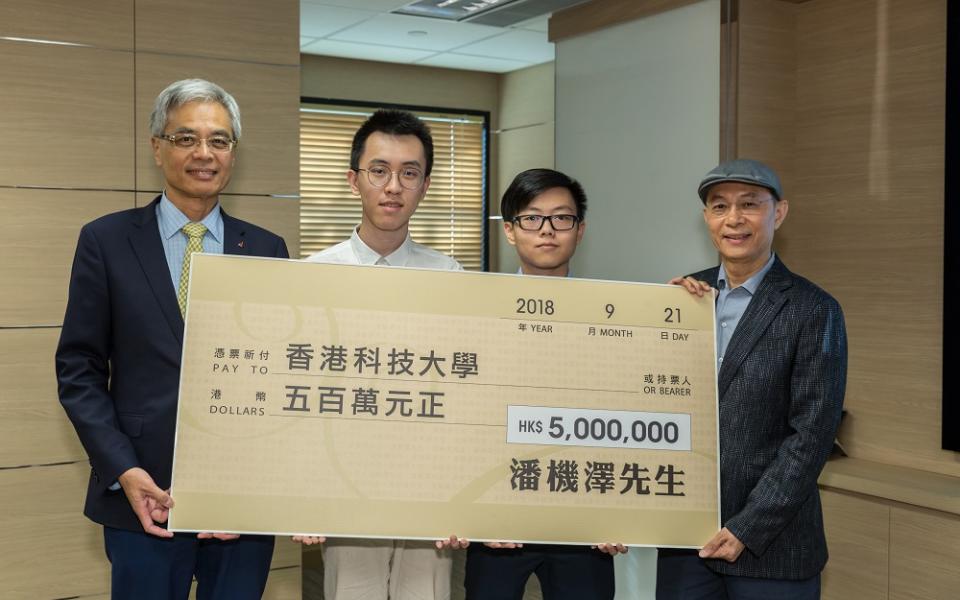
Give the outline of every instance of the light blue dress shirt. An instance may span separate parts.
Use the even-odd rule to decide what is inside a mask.
[[[159,230],[167,263],[170,271],[174,289],[178,289],[187,241],[187,237],[181,230],[183,226],[190,222],[189,218],[185,215],[169,200],[164,192],[156,210]],[[224,243],[224,227],[219,202],[201,222],[208,228],[202,240],[203,253],[222,254]]]
[[[776,256],[772,252],[769,260],[761,269],[742,284],[732,289],[728,285],[728,278],[722,263],[721,263],[718,275],[717,286],[719,293],[716,304],[716,318],[718,369],[722,364],[724,355],[731,338],[760,283],[772,266]]]

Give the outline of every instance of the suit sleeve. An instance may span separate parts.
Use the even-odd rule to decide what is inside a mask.
[[[802,505],[816,489],[816,482],[831,449],[839,423],[845,389],[847,354],[846,334],[842,311],[834,299],[828,298],[816,306],[808,318],[803,319],[789,382],[790,398],[788,421],[792,433],[783,440],[774,459],[767,467],[749,495],[745,508],[724,524],[753,554],[760,555],[794,518]]]
[[[289,259],[289,252],[284,239],[277,235],[277,245],[274,256],[278,258]]]
[[[60,401],[77,432],[101,485],[105,488],[127,469],[138,466],[139,462],[131,441],[120,429],[115,407],[109,391],[111,343],[111,302],[107,272],[102,249],[94,233],[88,226],[81,231],[72,269],[66,312],[55,359]]]

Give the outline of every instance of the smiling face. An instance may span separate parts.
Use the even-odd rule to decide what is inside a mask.
[[[708,189],[704,210],[704,218],[712,239],[728,272],[732,270],[739,274],[748,276],[762,268],[771,255],[774,233],[786,217],[788,205],[786,200],[776,200],[769,190],[762,187],[736,182],[723,182],[715,185]]]
[[[526,274],[567,276],[569,269],[569,263],[584,234],[585,224],[582,220],[572,229],[564,231],[555,231],[550,220],[545,220],[538,231],[524,230],[517,223],[505,222],[503,226],[508,242],[516,247],[522,270]],[[578,215],[577,206],[568,188],[556,187],[548,190],[534,197],[527,206],[519,210],[517,216],[521,218],[525,215]]]
[[[199,201],[212,207],[220,193],[229,182],[236,153],[235,148],[226,152],[213,152],[207,143],[201,143],[191,148],[179,148],[167,140],[151,138],[156,165],[162,170],[166,195],[183,212],[187,206],[195,205]],[[175,108],[168,113],[164,135],[189,133],[201,138],[208,138],[218,135],[233,138],[229,114],[219,102],[192,101]]]
[[[354,194],[360,196],[362,205],[361,236],[406,235],[410,218],[429,188],[430,178],[425,176],[423,183],[418,189],[408,190],[401,185],[398,175],[406,169],[416,169],[423,173],[427,165],[423,144],[415,135],[396,136],[374,131],[367,139],[359,161],[360,172],[348,171],[348,180]],[[367,170],[380,167],[399,174],[391,174],[386,185],[379,187],[370,183]]]

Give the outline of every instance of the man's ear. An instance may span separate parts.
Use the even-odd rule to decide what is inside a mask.
[[[775,230],[778,229],[785,219],[787,215],[789,207],[787,199],[782,199],[775,202]]]
[[[514,224],[505,220],[502,222],[504,232],[509,244],[516,246]]]
[[[155,163],[157,167],[162,167],[162,161],[160,157],[161,141],[155,137],[151,137],[150,141],[152,146]]]
[[[360,196],[360,191],[358,185],[358,172],[353,170],[354,169],[349,169],[346,173],[347,179],[351,189],[352,194],[356,196]]]

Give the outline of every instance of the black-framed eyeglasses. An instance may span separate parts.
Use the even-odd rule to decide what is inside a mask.
[[[154,136],[155,138],[167,141],[171,143],[176,147],[182,149],[193,149],[202,143],[206,144],[207,148],[214,152],[226,153],[232,150],[238,141],[227,136],[221,135],[216,135],[205,138],[200,137],[194,134],[186,133],[179,133],[175,134]]]
[[[389,184],[394,174],[396,174],[399,182],[402,187],[408,190],[416,190],[420,189],[424,182],[425,176],[423,171],[414,167],[405,167],[397,171],[393,171],[386,167],[376,165],[367,169],[359,168],[354,170],[357,172],[364,171],[370,184],[376,187],[385,187]]]
[[[549,220],[552,228],[556,231],[565,231],[573,229],[578,223],[580,219],[577,215],[569,214],[539,215],[541,214],[528,214],[526,215],[519,215],[513,218],[512,222],[518,225],[522,230],[529,231],[538,231],[542,229],[544,223]]]

